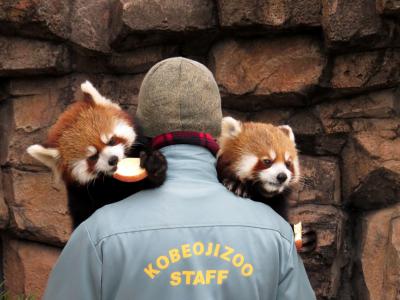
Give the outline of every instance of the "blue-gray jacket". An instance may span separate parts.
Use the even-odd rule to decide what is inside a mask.
[[[63,251],[50,277],[44,299],[48,300],[131,299],[175,299],[189,300],[227,299],[231,300],[264,299],[284,299],[309,300],[315,297],[302,263],[296,251],[290,226],[268,206],[250,200],[237,197],[228,191],[218,182],[215,167],[215,159],[208,150],[199,146],[185,145],[173,145],[161,149],[168,161],[167,181],[158,189],[143,191],[117,203],[103,207],[75,230]]]

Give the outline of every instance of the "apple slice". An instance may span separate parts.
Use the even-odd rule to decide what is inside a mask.
[[[294,234],[296,249],[299,250],[302,248],[302,223],[300,222],[296,224],[294,224]]]
[[[136,182],[142,180],[147,177],[147,171],[144,169],[140,167],[140,158],[125,158],[118,162],[117,169],[113,175],[114,178],[125,182]]]

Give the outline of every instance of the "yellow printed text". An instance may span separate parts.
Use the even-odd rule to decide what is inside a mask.
[[[182,284],[187,285],[205,285],[216,284],[220,285],[228,278],[229,274],[229,270],[206,270],[204,271],[200,270],[196,271],[192,270],[182,270],[184,271],[172,272],[170,276],[170,286],[178,286]]]
[[[239,270],[241,275],[245,277],[248,277],[252,275],[254,271],[253,265],[247,261],[244,255],[233,248],[229,246],[211,242],[205,243],[201,241],[198,241],[192,244],[187,243],[170,249],[163,254],[155,258],[153,262],[148,263],[144,270],[145,274],[151,279],[154,279],[160,272],[168,269],[173,264],[179,263],[182,260],[190,260],[197,256],[212,257],[222,260],[226,263],[230,264]],[[224,270],[208,270],[206,271],[184,271],[171,273],[171,285],[174,286],[178,285],[182,282],[186,284],[198,285],[207,283],[215,279],[217,283],[225,279]],[[226,272],[226,279],[228,275]]]

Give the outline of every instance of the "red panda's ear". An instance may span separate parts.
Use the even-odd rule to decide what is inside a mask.
[[[282,130],[285,135],[287,135],[292,142],[295,142],[295,137],[291,127],[288,125],[282,125],[277,127]]]
[[[95,103],[91,95],[87,93],[83,92],[83,101],[91,105],[92,106],[96,105],[95,104]]]
[[[241,122],[231,117],[225,117],[222,119],[221,130],[221,138],[230,138],[237,137],[242,130],[242,126]]]
[[[56,179],[60,178],[60,172],[58,168],[58,166],[60,158],[60,154],[58,149],[54,148],[45,148],[44,146],[37,144],[28,147],[27,150],[28,154],[29,154],[34,158],[52,170],[54,175]]]
[[[94,105],[111,106],[120,110],[121,109],[118,104],[114,103],[100,94],[89,81],[85,81],[85,82],[81,84],[81,90],[83,91],[84,95],[84,101],[88,101],[90,103]]]

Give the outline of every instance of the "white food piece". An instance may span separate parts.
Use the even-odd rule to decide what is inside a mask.
[[[138,158],[127,158],[123,160],[122,160],[118,163],[116,173],[117,173],[123,176],[130,176],[138,174],[142,172],[143,172],[143,170],[140,166],[140,159]]]

